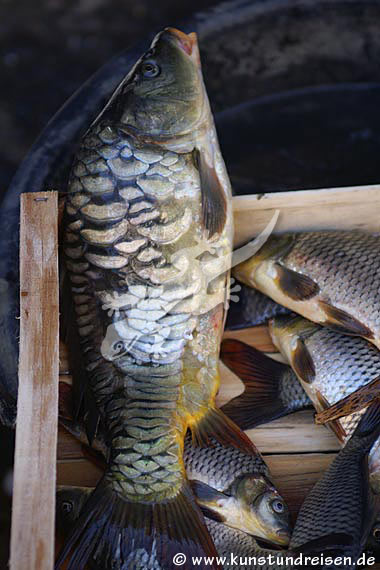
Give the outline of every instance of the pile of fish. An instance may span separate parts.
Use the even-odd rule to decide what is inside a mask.
[[[245,291],[245,310],[235,309],[229,318],[234,328],[272,316],[270,331],[274,343],[289,364],[279,363],[235,339],[222,342],[222,359],[246,384],[245,392],[219,410],[214,402],[220,385],[218,366],[221,341],[228,305],[233,231],[231,187],[221,155],[203,79],[196,36],[169,27],[157,35],[148,51],[138,60],[78,144],[64,201],[61,234],[62,265],[61,308],[63,340],[67,344],[73,381],[70,397],[72,408],[61,405],[61,425],[92,447],[105,472],[95,489],[59,488],[57,494],[57,526],[66,538],[55,567],[71,570],[166,570],[194,568],[194,557],[198,567],[239,569],[299,566],[297,556],[320,556],[319,567],[335,567],[328,557],[350,556],[353,568],[369,537],[378,538],[376,493],[380,488],[380,404],[377,398],[380,367],[379,237],[359,232],[318,232],[270,237],[258,253],[235,268],[235,278],[261,293]],[[266,463],[244,430],[310,405],[316,406],[319,422],[328,422],[344,446],[304,502],[292,532],[288,507],[273,483]]]
[[[234,274],[242,283],[268,296],[268,308],[259,295],[264,320],[270,307],[269,330],[271,339],[286,363],[278,362],[238,340],[225,340],[222,344],[222,359],[245,383],[244,393],[226,404],[222,410],[245,430],[308,406],[312,404],[317,412],[316,423],[326,423],[345,447],[337,457],[341,457],[353,446],[358,427],[376,403],[380,392],[379,316],[380,236],[358,231],[321,231],[315,232],[271,236],[258,253],[235,268]],[[358,504],[367,492],[365,512],[355,517],[355,523],[350,532],[353,544],[358,541],[357,556],[363,551],[367,537],[369,551],[378,550],[379,535],[377,523],[371,528],[378,511],[378,496],[380,492],[380,440],[376,426],[370,443],[361,442],[361,452],[369,453],[364,493],[354,501]],[[333,485],[323,486],[324,476],[302,506],[289,547],[302,545],[304,537],[298,538],[296,531],[305,512],[312,516],[318,489],[321,494],[317,497],[333,510],[336,491]],[[347,472],[341,478],[349,488],[351,479],[359,476],[349,461],[346,465]],[[232,328],[239,328],[237,312],[232,317]],[[343,532],[337,517],[335,526],[328,531]],[[256,311],[254,325],[262,318]],[[315,525],[308,539],[314,540]],[[254,292],[250,291],[244,298],[254,297]],[[240,326],[246,326],[246,315],[242,320]]]

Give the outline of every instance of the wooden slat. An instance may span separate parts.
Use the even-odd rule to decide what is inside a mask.
[[[102,471],[93,463],[85,459],[78,459],[74,460],[58,460],[57,465],[57,485],[81,486],[88,487],[92,487],[96,485],[102,475]]]
[[[57,194],[52,192],[22,195],[21,203],[20,254],[20,338],[19,385],[14,476],[10,570],[52,570],[54,563],[54,538],[55,492],[58,398],[58,317],[59,313],[58,296]]]
[[[234,338],[253,346],[262,351],[267,352],[276,352],[277,350],[274,346],[269,334],[267,326],[257,326],[255,327],[246,328],[235,331],[225,331],[223,335],[223,339]]]
[[[327,427],[320,425],[315,425],[314,418],[314,411],[311,409],[298,412],[247,431],[249,436],[261,452],[266,454],[281,453],[305,453],[328,452],[337,452],[340,448],[340,444],[336,437]]]
[[[247,431],[248,434],[262,454],[282,454],[299,453],[336,452],[340,449],[340,445],[334,434],[327,427],[314,424],[314,411],[310,409],[294,413],[290,415]],[[59,436],[58,459],[67,460],[84,458],[82,445],[64,429],[59,427]]]
[[[233,199],[235,230],[234,242],[236,246],[246,242],[264,229],[276,210],[280,210],[279,218],[274,232],[322,230],[327,229],[358,229],[374,231],[380,231],[380,219],[378,215],[380,208],[380,185],[366,186],[313,190],[300,190],[296,192],[283,192],[268,194],[244,196],[238,196]]]

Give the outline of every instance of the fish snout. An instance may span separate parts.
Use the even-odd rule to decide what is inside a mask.
[[[190,57],[193,53],[194,47],[198,46],[197,45],[197,35],[193,32],[189,34],[185,34],[185,33],[175,28],[168,27],[163,31],[163,36],[167,35],[169,39],[173,39]]]
[[[278,544],[282,546],[286,546],[289,544],[291,537],[291,530],[290,526],[284,526],[284,527],[277,530],[276,533],[276,544]]]

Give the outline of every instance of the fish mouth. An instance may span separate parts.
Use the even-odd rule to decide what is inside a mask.
[[[185,34],[185,33],[175,28],[169,27],[163,30],[168,34],[175,39],[176,42],[182,49],[188,55],[192,57],[194,48],[196,48],[197,44],[197,35],[193,32],[189,34]]]
[[[282,529],[281,529],[276,532],[276,543],[280,545],[286,546],[289,544],[290,540],[290,532],[286,530]]]

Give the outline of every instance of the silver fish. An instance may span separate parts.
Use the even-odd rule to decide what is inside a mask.
[[[273,342],[290,364],[317,411],[321,412],[363,386],[372,382],[380,376],[380,354],[374,345],[359,337],[351,337],[315,324],[300,317],[291,317],[283,316],[270,320],[270,332]],[[352,435],[365,409],[333,421],[328,424],[343,444]],[[380,441],[373,446],[370,456],[371,483],[374,489],[380,489]]]
[[[380,295],[379,291],[380,269],[380,236],[358,231],[321,231],[295,234],[272,235],[258,253],[249,260],[236,267],[234,273],[238,279],[249,285],[254,286],[280,304],[314,322],[336,328],[345,333],[364,337],[380,348]]]

